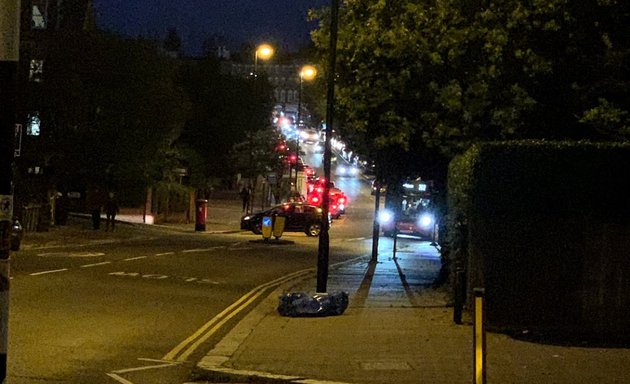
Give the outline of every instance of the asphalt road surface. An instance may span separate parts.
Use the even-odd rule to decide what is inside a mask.
[[[186,382],[196,362],[254,306],[288,278],[304,270],[316,268],[318,240],[299,233],[286,233],[282,239],[293,240],[292,244],[271,246],[254,241],[260,237],[248,232],[215,235],[166,231],[141,233],[131,241],[78,247],[69,239],[66,247],[21,251],[12,259],[8,365],[8,382],[13,384],[34,383],[149,384]],[[339,180],[338,184],[352,200],[347,214],[333,223],[330,234],[330,264],[370,253],[371,245],[373,199],[367,182],[358,178]]]
[[[300,233],[284,235],[295,243],[280,248],[249,241],[259,237],[246,232],[228,235],[206,235],[191,233],[165,232],[137,238],[128,242],[77,247],[69,239],[67,247],[19,252],[12,259],[8,365],[8,383],[23,383],[180,383],[186,380],[193,365],[237,321],[260,299],[267,296],[288,274],[316,266],[317,240]],[[331,263],[363,253],[361,241],[340,243],[342,251],[331,255]]]

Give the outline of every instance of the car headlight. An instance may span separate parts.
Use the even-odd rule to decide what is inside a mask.
[[[250,216],[246,216],[241,220],[245,221],[249,221],[251,218]]]
[[[432,226],[434,222],[434,218],[432,214],[424,213],[419,217],[418,221],[418,225],[423,228],[427,229],[431,227]]]
[[[383,210],[379,212],[378,218],[378,222],[381,224],[387,224],[393,221],[393,214],[391,211],[387,210]]]

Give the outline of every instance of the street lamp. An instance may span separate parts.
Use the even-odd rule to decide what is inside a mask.
[[[301,103],[302,95],[303,81],[310,81],[314,79],[317,74],[317,70],[314,66],[310,65],[305,65],[300,69],[299,76],[298,106],[297,109],[297,121],[296,128],[297,132],[296,145],[296,157],[297,155],[295,166],[295,190],[298,191],[298,167],[297,158],[299,158],[300,140],[300,133],[299,128],[301,120]]]
[[[254,70],[253,72],[254,82],[253,88],[256,95],[258,91],[257,71],[258,59],[266,60],[272,57],[274,53],[274,50],[272,46],[268,44],[262,44],[257,47],[255,51]],[[252,131],[249,138],[250,175],[249,182],[252,188],[252,192],[250,194],[250,201],[248,207],[249,207],[246,213],[253,212],[253,206],[255,190],[255,184],[252,185],[252,179],[254,179],[256,175],[254,175],[253,142],[254,136]]]
[[[274,50],[272,46],[268,44],[261,44],[256,48],[255,55],[254,68],[254,72],[253,74],[256,79],[257,75],[257,69],[258,59],[266,60],[272,57],[274,53]]]

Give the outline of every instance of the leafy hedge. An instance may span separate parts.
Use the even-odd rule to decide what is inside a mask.
[[[619,288],[630,283],[630,264],[625,251],[630,245],[630,143],[520,141],[477,144],[450,164],[448,186],[449,218],[448,227],[451,265],[465,269],[467,280],[464,294],[470,303],[472,287],[485,287],[487,294],[489,323],[503,327],[535,327],[598,332],[614,332],[630,328],[630,292]]]

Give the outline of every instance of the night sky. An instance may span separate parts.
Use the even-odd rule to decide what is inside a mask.
[[[309,41],[309,31],[316,28],[316,23],[307,23],[306,18],[308,8],[319,8],[330,4],[330,0],[93,0],[97,16],[97,22],[101,28],[134,37],[163,37],[169,28],[176,28],[182,40],[184,51],[189,54],[197,54],[201,52],[202,42],[211,35],[220,35],[225,37],[230,49],[237,50],[242,43],[249,42],[256,44],[269,40],[278,42],[281,49],[294,51]]]

